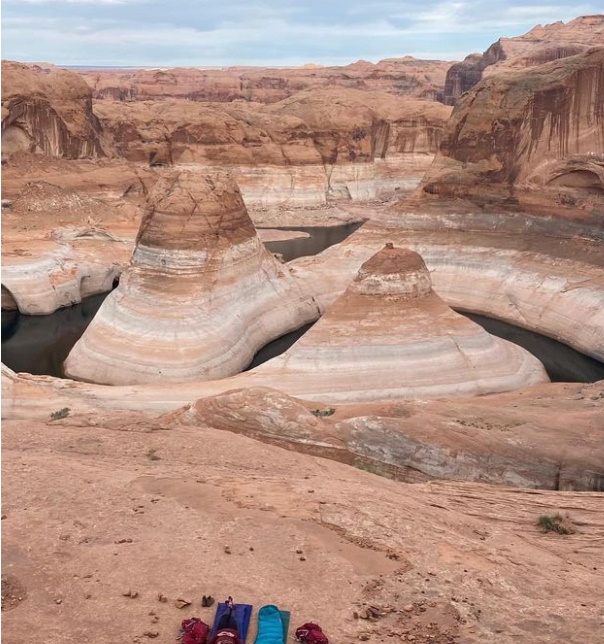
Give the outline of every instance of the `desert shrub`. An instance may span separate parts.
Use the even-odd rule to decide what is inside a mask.
[[[565,525],[563,517],[559,514],[553,515],[543,515],[539,517],[537,523],[543,533],[554,532],[560,534],[567,535],[572,534],[574,531]]]
[[[66,418],[69,414],[71,409],[66,407],[51,413],[50,416],[51,421],[58,420]]]
[[[330,416],[334,414],[336,410],[333,408],[329,408],[325,410],[318,410],[320,409],[312,410],[311,412],[314,416],[319,417],[326,417]]]

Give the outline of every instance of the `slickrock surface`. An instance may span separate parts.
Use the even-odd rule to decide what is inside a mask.
[[[217,69],[189,68],[106,70],[91,69],[78,72],[92,88],[95,98],[125,101],[179,98],[195,101],[228,102],[241,100],[264,103],[274,103],[305,89],[338,87],[388,92],[393,94],[425,98],[434,100],[441,96],[450,62],[434,60],[421,60],[408,56],[401,58],[385,59],[376,64],[365,61],[358,61],[349,65],[328,67],[311,65],[294,68],[270,68],[236,67]]]
[[[82,78],[75,73],[52,66],[25,65],[21,63],[2,61],[2,155],[3,159],[17,152],[26,151],[39,152],[53,156],[70,158],[95,157],[102,153],[99,142],[99,125],[92,112],[91,91]]]
[[[551,489],[604,491],[604,458],[602,414],[604,410],[604,381],[593,385],[538,385],[518,392],[482,397],[416,402],[325,406],[290,397],[276,389],[246,388],[203,399],[163,418],[167,426],[190,425],[215,427],[288,448],[350,464],[404,482],[415,483],[433,479],[451,479]]]
[[[327,310],[321,319],[285,353],[254,369],[249,375],[252,380],[271,378],[285,392],[324,402],[358,402],[475,395],[516,389],[549,380],[541,363],[530,354],[517,346],[490,335],[477,325],[450,309],[432,290],[430,275],[422,259],[417,253],[388,245],[363,264],[351,285]]]
[[[210,623],[215,610],[199,606],[203,594],[255,604],[276,603],[292,612],[292,629],[309,620],[317,621],[337,644],[400,642],[531,644],[601,644],[604,522],[601,493],[527,490],[474,483],[431,482],[411,485],[395,482],[327,459],[301,454],[207,427],[177,427],[161,431],[162,424],[131,414],[104,416],[98,412],[87,418],[72,417],[47,423],[15,421],[3,422],[3,589],[19,589],[2,614],[4,636],[15,644],[31,642],[31,611],[44,626],[45,640],[60,644],[87,640],[93,628],[98,644],[147,640],[146,632],[157,633],[154,642],[174,643],[181,621],[195,614]],[[573,535],[542,534],[536,524],[539,517],[560,512],[576,531]],[[374,620],[354,619],[371,605],[384,615]],[[181,611],[173,603],[180,598],[194,603]]]
[[[286,267],[280,264],[263,246],[248,215],[236,185],[225,173],[202,177],[196,174],[181,172],[162,179],[153,187],[139,233],[131,265],[122,275],[118,288],[110,294],[65,363],[66,373],[78,379],[110,384],[126,384],[223,378],[246,368],[257,350],[269,341],[316,318],[318,308],[306,298]]]
[[[482,204],[496,203],[521,205],[532,211],[601,222],[601,211],[604,203],[604,47],[522,71],[502,73],[485,78],[457,105],[448,124],[438,155],[422,183],[423,197],[427,199],[468,198]]]
[[[604,43],[604,14],[579,17],[567,23],[559,21],[545,26],[536,26],[524,35],[512,38],[501,38],[493,44],[482,54],[471,54],[461,62],[452,64],[447,72],[443,102],[448,105],[455,105],[463,93],[469,90],[480,81],[482,77],[512,69],[523,69],[584,52],[591,47],[600,46]]]

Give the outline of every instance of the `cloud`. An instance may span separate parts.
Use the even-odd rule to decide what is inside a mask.
[[[72,4],[95,5],[114,5],[137,4],[143,3],[147,0],[4,0],[4,4],[29,4],[33,5],[52,4]]]
[[[375,61],[384,58],[407,55],[446,59],[460,58],[473,51],[482,51],[500,36],[510,36],[525,32],[536,24],[570,19],[582,13],[595,13],[595,6],[558,4],[553,0],[517,0],[513,3],[494,3],[489,0],[426,0],[421,4],[403,0],[376,0],[372,5],[362,0],[222,0],[182,0],[170,3],[163,0],[4,0],[3,56],[23,60],[47,60],[61,64],[145,65],[167,66],[171,65],[298,64],[309,62],[340,64],[362,58]]]

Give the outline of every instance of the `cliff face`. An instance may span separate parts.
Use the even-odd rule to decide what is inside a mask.
[[[483,202],[521,203],[550,211],[559,209],[566,214],[600,213],[604,203],[604,48],[522,71],[511,72],[485,78],[457,105],[448,124],[439,153],[422,183],[423,196],[458,197],[469,198]]]
[[[250,208],[265,210],[272,207],[290,208],[323,206],[331,200],[366,201],[390,197],[397,190],[408,190],[417,184],[436,152],[451,109],[435,101],[334,86],[305,90],[275,103],[221,102],[198,102],[176,98],[147,101],[97,100],[93,105],[87,85],[75,74],[55,68],[5,63],[3,148],[6,158],[17,152],[35,152],[70,158],[108,156],[147,166],[227,166],[232,170]],[[360,62],[351,68],[359,73],[375,66]],[[383,63],[393,73],[401,61]],[[296,71],[313,74],[312,67]],[[168,83],[167,77],[163,71],[158,77]],[[405,61],[413,66],[417,61]]]
[[[2,62],[2,156],[6,158],[17,152],[35,152],[57,157],[73,158],[94,157],[103,154],[99,142],[99,124],[92,110],[91,90],[77,74],[51,66],[43,67],[10,62]]]
[[[303,165],[319,163],[331,164],[355,162],[369,162],[396,154],[413,153],[433,154],[437,151],[443,129],[450,112],[448,108],[433,102],[354,90],[331,89],[302,92],[272,105],[237,103],[230,104],[202,103],[181,100],[132,102],[98,101],[94,108],[102,124],[106,145],[113,148],[115,155],[134,161],[162,164],[185,163]]]
[[[91,70],[80,72],[92,89],[95,98],[124,101],[180,98],[196,101],[228,102],[240,100],[268,103],[277,102],[305,89],[338,87],[388,92],[394,94],[430,99],[435,99],[442,94],[446,72],[451,63],[445,61],[419,60],[409,57],[383,60],[376,64],[363,61],[340,67],[326,67],[311,65],[295,68],[264,68],[236,67],[221,69],[176,68],[164,70],[118,70],[104,71]]]
[[[308,90],[274,104],[246,103],[198,103],[182,100],[122,102],[114,101],[99,101],[94,105],[103,129],[103,146],[115,156],[122,156],[133,162],[155,165],[228,166],[232,169],[248,206],[254,208],[320,206],[333,199],[352,200],[369,200],[388,195],[412,181],[418,181],[433,159],[451,109],[436,102],[357,90],[335,88],[327,90]]]
[[[567,23],[557,22],[549,25],[536,27],[524,35],[513,38],[502,38],[492,45],[482,54],[472,54],[461,62],[453,64],[447,72],[444,91],[443,102],[448,105],[455,105],[463,93],[469,90],[480,81],[483,76],[489,75],[512,69],[523,69],[585,52],[590,48],[604,44],[604,15],[581,16]]]

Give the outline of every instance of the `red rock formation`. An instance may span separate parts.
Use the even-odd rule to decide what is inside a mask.
[[[315,65],[307,65],[297,68],[268,68],[236,67],[216,69],[190,68],[119,70],[90,70],[80,72],[93,90],[95,98],[125,101],[181,98],[198,101],[228,102],[240,99],[268,103],[277,102],[305,89],[323,87],[338,87],[388,92],[392,94],[434,99],[442,94],[446,71],[451,63],[445,61],[419,60],[409,57],[382,60],[376,65],[363,60],[343,67],[326,67]]]
[[[591,47],[601,45],[604,41],[604,14],[580,17],[567,23],[557,22],[543,27],[539,25],[524,35],[512,38],[501,38],[482,54],[471,54],[461,62],[453,64],[449,69],[446,77],[443,102],[448,105],[455,105],[461,95],[473,87],[483,76],[511,69],[523,69],[584,52]]]
[[[504,203],[519,204],[551,214],[558,211],[564,215],[588,218],[590,213],[597,216],[604,204],[604,47],[522,71],[502,73],[485,78],[457,105],[448,124],[438,155],[423,181],[423,196],[454,197],[468,198],[481,203]]]
[[[17,152],[40,152],[51,156],[71,158],[94,157],[102,154],[98,139],[99,129],[98,122],[92,112],[91,91],[77,74],[51,66],[26,65],[13,62],[2,62],[2,153],[3,159]]]
[[[449,114],[449,109],[434,102],[355,90],[329,89],[303,92],[272,105],[237,103],[225,105],[217,103],[196,103],[178,100],[133,102],[99,101],[94,106],[103,127],[106,147],[129,160],[154,164],[171,164],[176,163],[301,165],[323,163],[369,162],[396,153],[434,154],[438,148],[441,133]]]
[[[65,363],[65,372],[76,379],[109,384],[129,384],[223,378],[239,372],[249,364],[257,350],[270,341],[315,319],[318,314],[317,306],[309,300],[288,269],[280,264],[263,245],[249,217],[238,187],[225,172],[208,175],[179,172],[165,177],[156,183],[150,194],[130,266],[122,275],[118,286],[105,300],[94,319],[70,353]]]
[[[368,200],[391,194],[410,180],[418,181],[431,162],[451,109],[436,102],[351,89],[334,88],[323,90],[308,90],[274,104],[246,103],[198,103],[183,100],[143,101],[137,102],[99,101],[94,105],[103,127],[103,143],[106,150],[135,162],[156,165],[182,164],[202,166],[229,165],[233,170],[249,208],[320,206],[333,199]]]
[[[203,103],[180,99],[148,101],[97,101],[93,115],[89,89],[75,74],[53,68],[6,63],[4,112],[3,149],[17,167],[15,182],[20,183],[20,168],[32,166],[29,160],[14,156],[23,152],[41,152],[54,157],[94,157],[100,154],[124,158],[138,165],[157,166],[180,164],[202,166],[231,166],[249,207],[258,209],[324,206],[329,199],[368,200],[390,196],[397,189],[407,190],[416,184],[434,156],[451,109],[433,101],[339,87],[308,90],[267,106],[262,103]],[[372,64],[358,63],[357,67],[364,69]]]

